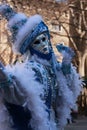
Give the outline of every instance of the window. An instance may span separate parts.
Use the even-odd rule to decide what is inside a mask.
[[[62,27],[61,24],[55,25],[52,24],[52,26],[51,30],[55,32],[61,32],[62,31]]]

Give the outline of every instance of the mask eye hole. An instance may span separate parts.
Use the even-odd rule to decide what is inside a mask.
[[[40,42],[41,41],[37,40],[32,44],[40,44]]]
[[[43,43],[46,39],[44,36],[42,39]]]

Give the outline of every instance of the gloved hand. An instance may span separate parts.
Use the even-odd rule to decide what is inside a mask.
[[[62,62],[61,67],[62,70],[64,75],[71,74],[71,62],[75,54],[73,50],[67,46],[64,46],[63,44],[59,44],[56,46],[58,51],[62,54],[63,58]]]
[[[58,44],[56,47],[58,51],[62,54],[63,58],[63,62],[68,63],[70,63],[75,55],[74,51],[69,47],[62,44]]]

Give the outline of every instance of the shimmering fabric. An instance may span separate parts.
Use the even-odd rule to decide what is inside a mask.
[[[54,72],[52,68],[52,66],[43,65],[39,63],[32,61],[30,61],[30,65],[32,66],[35,73],[36,80],[45,86],[44,89],[44,95],[43,99],[44,99],[46,104],[48,108],[48,110],[47,110],[50,116],[50,111],[51,107],[54,107],[55,106],[56,102],[55,104],[56,95],[58,91],[58,86],[56,82],[56,77]],[[50,106],[53,104],[54,106]]]

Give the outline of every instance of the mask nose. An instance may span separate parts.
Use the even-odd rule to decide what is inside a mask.
[[[46,43],[46,42],[41,41],[41,43],[43,47],[47,46]]]

